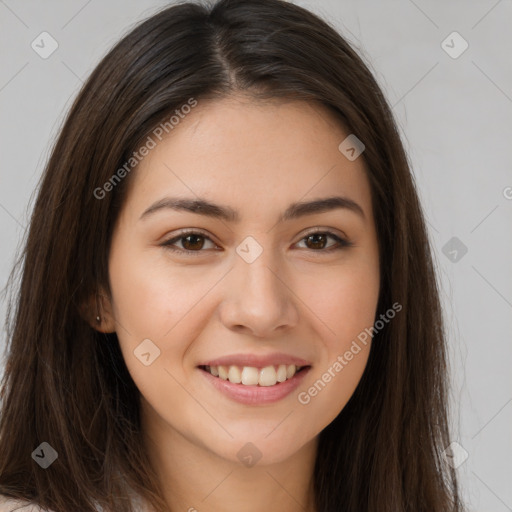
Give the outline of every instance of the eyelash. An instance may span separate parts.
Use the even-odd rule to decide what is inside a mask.
[[[177,248],[172,245],[174,243],[189,235],[198,235],[213,242],[205,233],[195,230],[184,230],[177,236],[162,243],[161,246],[173,252],[196,256],[205,251],[202,249],[195,251]],[[341,250],[345,248],[353,246],[354,244],[348,240],[344,239],[329,231],[318,229],[306,234],[299,242],[301,242],[310,236],[316,234],[324,234],[334,239],[338,244],[325,249],[310,249],[311,252],[324,253],[329,253]]]

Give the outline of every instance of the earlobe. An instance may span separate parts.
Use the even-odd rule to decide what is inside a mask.
[[[107,317],[101,317],[99,314],[95,319],[93,327],[97,331],[105,333],[110,333],[115,332],[115,323],[110,315]]]
[[[111,302],[104,292],[100,292],[100,293],[90,298],[88,302],[81,307],[80,311],[81,315],[89,324],[92,328],[100,332],[107,333],[115,332],[115,321],[113,315]]]

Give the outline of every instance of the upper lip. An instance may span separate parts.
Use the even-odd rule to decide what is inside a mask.
[[[273,353],[268,355],[238,354],[228,355],[203,362],[198,366],[237,366],[242,367],[246,366],[251,367],[262,368],[267,366],[271,366],[284,364],[289,365],[293,364],[297,366],[310,366],[309,362],[301,358],[291,355],[283,353]]]

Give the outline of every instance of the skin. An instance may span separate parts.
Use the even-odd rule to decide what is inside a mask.
[[[201,102],[146,156],[132,176],[129,191],[114,231],[109,259],[109,272],[112,295],[104,305],[101,331],[116,331],[128,370],[140,391],[144,432],[150,457],[162,480],[170,510],[208,511],[245,510],[313,511],[312,477],[319,433],[338,415],[352,395],[364,371],[371,346],[371,340],[324,388],[305,405],[298,402],[297,394],[310,388],[349,348],[360,332],[374,324],[380,284],[378,246],[368,181],[362,157],[350,162],[337,148],[349,134],[323,105],[284,100],[260,103],[242,96]],[[301,387],[275,404],[250,406],[234,402],[215,389],[196,366],[207,360],[235,353],[264,354],[281,351],[309,360],[312,366]],[[140,219],[150,205],[166,196],[199,197],[237,209],[241,217],[239,224],[166,208]],[[347,209],[338,209],[277,223],[278,216],[293,202],[324,198],[334,195],[346,196],[361,205],[365,218]],[[174,253],[160,244],[177,236],[182,228],[196,228],[206,232],[205,238],[189,241],[179,238],[173,246],[197,252],[191,255]],[[325,253],[337,241],[327,236],[323,244],[308,242],[307,235],[318,226],[352,242],[353,246]],[[253,263],[247,263],[235,250],[247,236],[252,236],[264,250]],[[151,339],[161,354],[147,367],[133,353],[143,339]],[[253,467],[243,466],[236,454],[247,442],[254,443],[262,457]]]

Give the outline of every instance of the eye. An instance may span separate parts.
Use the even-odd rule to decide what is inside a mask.
[[[332,251],[340,250],[346,247],[353,246],[353,243],[329,231],[322,231],[321,228],[307,234],[300,242],[305,241],[306,247],[316,252],[328,253]],[[335,240],[336,244],[326,247],[326,241],[330,238]]]
[[[186,231],[179,233],[181,234],[161,244],[164,247],[174,252],[188,253],[189,254],[202,252],[201,250],[204,246],[204,240],[209,240],[216,248],[216,246],[211,240],[211,239],[201,232],[197,231]],[[175,242],[181,241],[183,248],[175,247]]]
[[[162,243],[161,246],[174,252],[197,255],[201,252],[205,245],[205,239],[213,244],[213,248],[217,247],[215,243],[205,234],[199,231],[190,231],[182,231],[179,235]],[[353,243],[329,231],[321,230],[321,228],[309,233],[299,241],[306,243],[306,248],[314,252],[327,253],[348,247],[353,246]],[[333,239],[336,243],[326,248],[326,242],[329,238]],[[176,246],[176,242],[181,242],[182,248]]]

